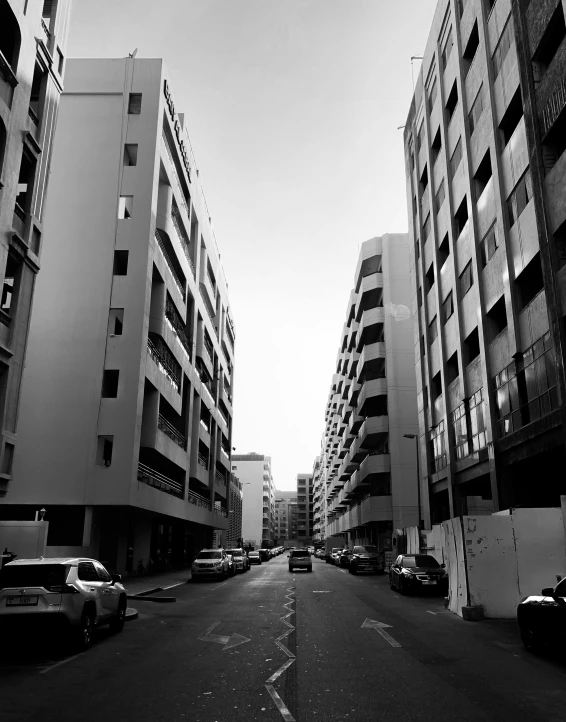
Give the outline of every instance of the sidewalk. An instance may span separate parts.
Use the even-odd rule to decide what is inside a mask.
[[[157,573],[141,577],[127,577],[121,581],[129,595],[141,594],[146,593],[151,591],[164,590],[177,585],[185,583],[191,579],[191,573],[189,568],[167,572]]]

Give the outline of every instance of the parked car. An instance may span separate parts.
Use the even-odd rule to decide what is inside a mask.
[[[232,554],[226,553],[226,556],[228,560],[228,572],[229,576],[235,576],[237,569],[235,560]]]
[[[248,557],[242,548],[236,548],[234,549],[227,549],[226,553],[232,556],[234,560],[236,568],[236,571],[240,571],[243,573],[249,570],[250,564]]]
[[[248,555],[248,557],[250,564],[262,564],[262,560],[259,551],[250,551]]]
[[[353,552],[349,549],[343,549],[337,558],[337,566],[344,568],[348,568]]]
[[[326,563],[330,563],[332,564],[334,563],[333,554],[337,552],[341,551],[342,548],[332,548],[329,552],[328,549],[325,553],[325,559]]]
[[[270,557],[270,554],[268,549],[260,549],[259,552],[260,557],[262,561],[269,561]]]
[[[531,652],[537,652],[545,647],[555,646],[564,650],[566,639],[566,576],[554,588],[550,587],[542,588],[541,595],[530,596],[521,601],[517,609],[517,618],[520,630],[521,638],[526,649]]]
[[[119,632],[123,629],[127,606],[126,590],[122,584],[120,575],[111,575],[99,561],[88,558],[60,558],[18,559],[4,565],[0,572],[0,625],[4,631],[15,633],[22,631],[29,632],[49,628],[64,627],[77,649],[84,650],[92,644],[95,628],[108,624],[113,632]]]
[[[379,552],[375,546],[369,545],[364,546],[354,546],[352,555],[349,560],[348,569],[351,574],[356,574],[362,572],[371,572],[375,574],[382,574],[385,570],[385,556],[383,552]]]
[[[315,557],[321,559],[325,558],[325,553],[324,549],[317,549],[315,552]]]
[[[219,578],[226,579],[230,573],[230,562],[224,550],[220,549],[202,549],[193,562],[191,568],[192,581],[196,581],[201,578]]]
[[[389,576],[391,589],[396,589],[402,594],[409,594],[426,588],[441,591],[446,595],[448,591],[448,578],[444,566],[439,564],[437,560],[431,555],[415,554],[411,555],[399,555],[396,560],[391,566]]]
[[[312,562],[310,554],[307,549],[295,549],[289,552],[289,571],[291,572],[297,569],[305,569],[310,572],[312,572]]]
[[[335,564],[333,565],[338,565],[338,560],[343,550],[343,548],[332,549],[331,559],[331,563]]]

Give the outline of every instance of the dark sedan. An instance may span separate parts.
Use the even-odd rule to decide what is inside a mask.
[[[555,588],[549,587],[542,589],[540,596],[529,596],[518,605],[517,612],[517,617],[520,629],[521,638],[527,651],[536,652],[547,646],[553,646],[564,648],[566,641],[566,577],[564,577]]]
[[[338,557],[336,561],[336,565],[342,568],[348,568],[349,564],[353,552],[348,549],[344,549]]]
[[[258,551],[251,551],[248,553],[248,557],[250,564],[262,564],[262,560]]]
[[[370,572],[376,574],[384,573],[385,565],[384,552],[378,552],[376,547],[372,545],[366,546],[354,546],[352,555],[349,561],[349,573],[354,574],[362,572]]]
[[[430,555],[418,554],[414,555],[399,555],[390,568],[390,588],[398,590],[402,594],[408,594],[427,589],[434,590],[446,594],[448,590],[448,577],[445,570],[444,565],[440,565],[436,559]]]

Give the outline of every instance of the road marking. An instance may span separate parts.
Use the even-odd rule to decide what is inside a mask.
[[[222,587],[228,583],[228,580],[226,580],[226,581],[222,583],[216,587],[211,589],[211,591],[214,591]]]
[[[281,674],[287,669],[295,662],[295,657],[286,661],[265,683],[274,683]]]
[[[265,686],[281,714],[285,722],[295,722],[295,720],[281,698],[277,693],[272,685],[265,684]]]
[[[331,590],[313,590],[313,593],[331,593]]]
[[[202,634],[197,639],[201,641],[217,643],[225,646],[222,651],[224,651],[252,640],[236,633],[228,636],[212,634],[212,630],[216,628],[221,622],[220,621],[214,623]]]
[[[178,586],[184,585],[187,582],[180,582],[164,587],[163,590],[168,590],[174,588]]]
[[[75,659],[82,656],[83,652],[77,654],[60,661],[43,670],[38,673],[40,674],[44,674],[49,672],[54,669]]]
[[[436,616],[436,613],[429,610],[427,610],[428,613]]]
[[[391,625],[376,621],[369,618],[367,618],[361,626],[361,628],[373,628],[393,647],[401,648],[401,645],[386,632],[385,633],[384,628],[391,628]]]
[[[342,573],[349,573],[344,569],[338,569],[338,571],[340,571]]]

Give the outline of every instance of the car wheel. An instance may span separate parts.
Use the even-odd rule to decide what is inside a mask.
[[[76,629],[75,646],[79,651],[85,651],[92,645],[94,634],[94,617],[91,610],[83,610],[80,626]]]
[[[521,628],[521,639],[526,650],[530,653],[535,654],[540,651],[540,643],[538,643],[535,634],[530,630],[525,628]]]
[[[121,599],[119,603],[118,611],[116,617],[111,621],[109,626],[112,633],[118,633],[122,631],[125,623],[126,613],[127,607],[127,603],[125,599]]]
[[[399,586],[398,588],[401,595],[405,595],[405,596],[409,594],[409,591],[407,586],[405,582],[404,583],[402,577],[399,582]]]

